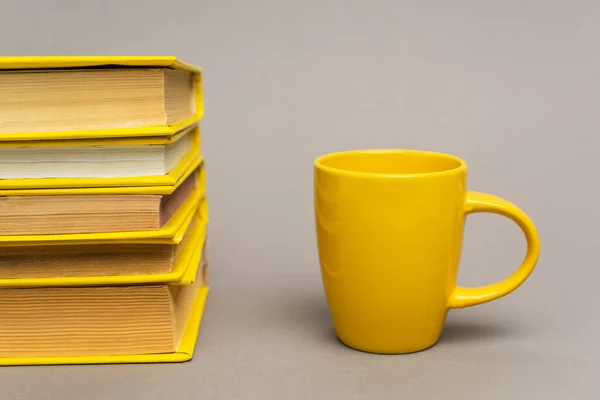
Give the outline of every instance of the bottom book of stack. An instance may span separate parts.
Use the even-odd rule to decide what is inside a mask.
[[[0,365],[72,364],[169,362],[182,362],[192,358],[208,290],[207,281],[208,261],[205,230],[201,229],[204,237],[197,239],[199,244],[186,259],[182,279],[176,282],[93,286],[72,286],[9,288],[0,288]]]

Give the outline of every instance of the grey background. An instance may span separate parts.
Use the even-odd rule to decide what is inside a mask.
[[[598,224],[600,69],[600,2],[591,1],[442,1],[181,1],[11,1],[0,5],[0,41],[2,53],[12,55],[148,55],[171,54],[204,67],[206,116],[202,124],[211,218],[212,287],[194,361],[185,364],[3,368],[0,372],[2,398],[100,398],[302,399],[306,398],[503,399],[593,399],[600,395],[599,301]],[[312,159],[323,153],[351,148],[396,147],[450,152],[465,159],[469,166],[469,188],[506,197],[525,210],[539,227],[543,251],[537,268],[527,283],[511,295],[487,305],[451,312],[441,343],[426,352],[405,356],[378,356],[352,351],[336,341],[320,282],[312,209]],[[490,283],[513,272],[524,254],[523,236],[509,221],[496,216],[469,216],[459,283],[466,285]]]

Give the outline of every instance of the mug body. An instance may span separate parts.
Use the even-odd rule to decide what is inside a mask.
[[[366,150],[329,154],[318,158],[314,165],[314,197],[317,243],[324,289],[337,335],[342,342],[353,348],[369,352],[393,354],[415,352],[431,347],[440,337],[448,308],[448,299],[455,287],[462,244],[466,190],[466,164],[458,158],[438,153],[403,150]]]

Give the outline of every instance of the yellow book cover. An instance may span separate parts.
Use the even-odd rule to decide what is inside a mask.
[[[91,247],[75,242],[61,245],[45,242],[42,247],[32,248],[28,246],[0,246],[0,288],[67,287],[165,283],[177,285],[186,285],[192,283],[197,272],[197,267],[206,250],[208,217],[206,213],[206,207],[199,207],[189,221],[185,221],[182,230],[174,240],[180,242],[171,244],[152,244],[149,248],[156,253],[164,253],[163,249],[157,248],[161,245],[167,246],[172,255],[169,264],[173,266],[166,270],[157,266],[148,264],[158,264],[161,260],[152,256],[148,260],[141,258],[146,254],[136,255],[126,246],[116,247],[123,243],[101,243],[93,248],[94,253],[89,253]],[[102,244],[113,246],[105,258],[95,252],[105,251]],[[73,255],[84,254],[84,260],[91,259],[83,264]],[[113,258],[110,253],[120,250],[119,257]],[[38,253],[45,254],[40,261]],[[129,261],[123,261],[127,255]],[[76,247],[83,246],[81,250]]]
[[[15,57],[0,57],[0,109],[4,110],[0,117],[0,141],[8,141],[163,136],[169,136],[202,119],[204,111],[202,88],[201,69],[183,62],[172,56],[37,56]]]
[[[126,195],[133,194],[144,195],[148,194],[165,195],[171,194],[193,173],[200,167],[202,168],[200,187],[203,191],[205,187],[204,160],[202,156],[194,156],[185,167],[181,169],[173,170],[169,176],[159,177],[159,184],[156,184],[153,177],[149,179],[150,183],[143,179],[142,182],[127,178],[129,185],[124,184],[112,186],[96,186],[86,185],[82,183],[82,187],[56,186],[49,185],[45,188],[30,187],[17,189],[17,188],[8,189],[0,187],[0,196],[46,196],[69,195]]]
[[[173,186],[187,172],[197,166],[201,159],[200,135],[198,126],[194,125],[171,137],[73,140],[0,142],[0,193],[17,194],[17,192],[4,192],[4,190],[78,188],[148,186]],[[35,195],[43,194],[36,190]]]
[[[104,350],[99,346],[94,348],[94,343],[88,344],[88,352],[82,351],[77,352],[69,349],[70,343],[75,343],[73,334],[68,334],[68,345],[63,349],[50,345],[53,350],[51,355],[36,355],[29,346],[32,341],[31,336],[25,340],[19,340],[19,345],[10,347],[4,356],[0,357],[0,365],[48,365],[81,364],[140,363],[184,362],[192,359],[194,352],[207,297],[209,290],[209,286],[203,285],[190,285],[185,296],[189,298],[183,306],[175,309],[175,324],[174,329],[177,335],[173,338],[174,346],[163,346],[166,350],[153,350],[143,346],[135,346],[127,336],[123,334],[116,336],[124,336],[124,341],[117,340],[110,345],[119,349],[118,354],[114,351]],[[142,340],[147,331],[141,331],[139,327],[135,332],[139,342],[148,340]],[[70,329],[59,325],[54,331],[54,340],[61,340],[56,338],[57,329],[67,334]],[[35,338],[39,343],[48,345],[49,339]],[[129,318],[135,321],[145,317],[133,314]],[[10,300],[5,302],[10,306],[20,308],[18,304],[11,304]],[[54,296],[48,296],[48,301],[55,301]],[[62,293],[70,289],[57,288]],[[64,324],[65,316],[58,320]],[[141,351],[135,351],[135,347],[142,347]],[[0,300],[3,296],[2,289],[0,291]],[[72,310],[80,313],[85,310]],[[127,286],[119,290],[127,290]],[[195,290],[193,294],[189,289]],[[69,324],[73,327],[73,321]]]
[[[155,230],[120,232],[82,233],[56,234],[26,235],[8,235],[0,236],[0,247],[13,246],[27,246],[77,244],[129,243],[153,243],[176,244],[180,243],[198,208],[203,216],[208,216],[208,208],[207,201],[204,195],[202,184],[193,191],[162,228]]]

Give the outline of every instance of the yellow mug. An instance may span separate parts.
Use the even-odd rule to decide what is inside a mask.
[[[466,191],[466,162],[454,156],[432,152],[405,150],[365,150],[327,154],[316,159],[314,166],[314,191],[316,230],[321,271],[326,297],[338,337],[347,346],[367,352],[394,354],[415,352],[429,348],[438,341],[449,309],[467,307],[494,300],[511,292],[527,279],[538,260],[540,248],[539,239],[535,226],[525,213],[507,201],[488,194]],[[462,245],[465,216],[477,212],[490,212],[505,216],[517,223],[524,233],[528,247],[524,261],[511,277],[488,286],[467,288],[457,286],[456,281]]]

